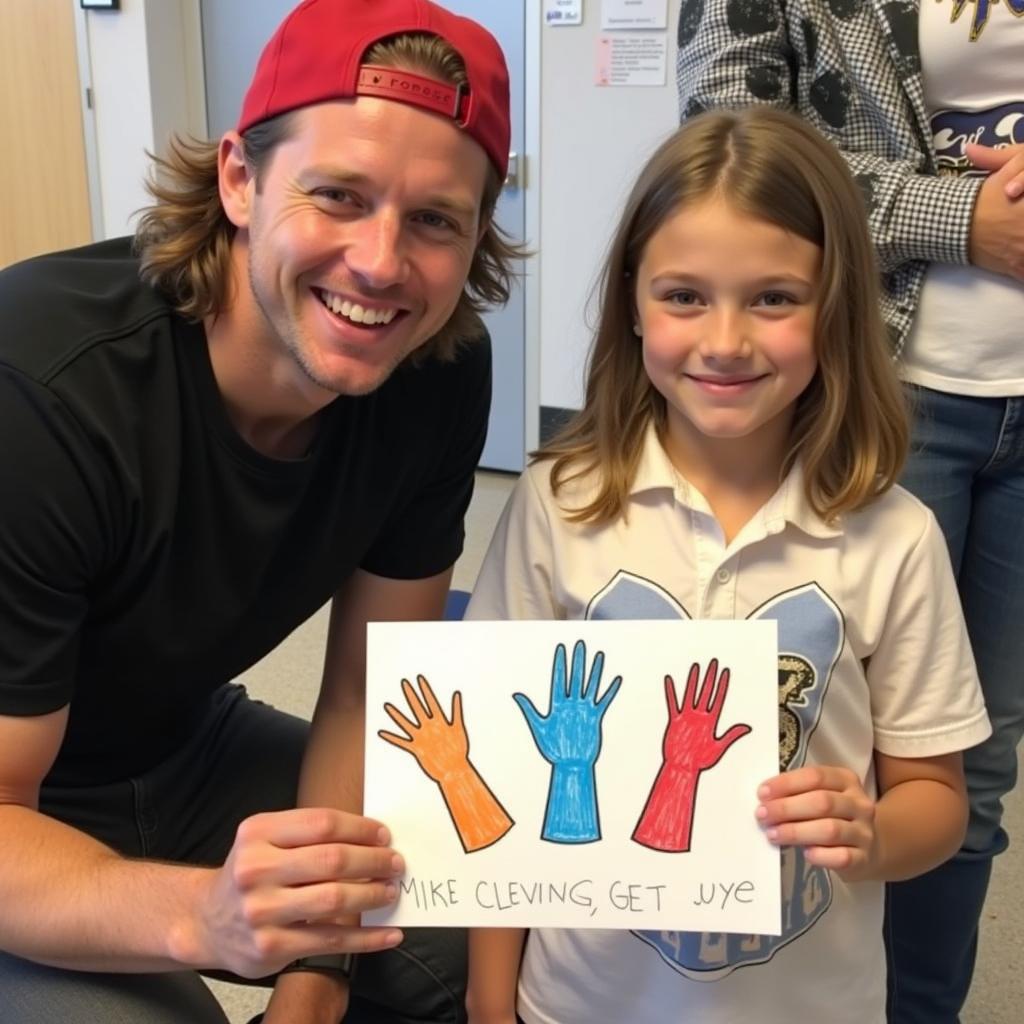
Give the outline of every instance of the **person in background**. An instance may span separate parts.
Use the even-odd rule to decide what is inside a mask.
[[[989,740],[964,754],[971,815],[964,845],[953,858],[920,878],[889,886],[886,931],[889,956],[890,1020],[895,1024],[953,1024],[969,991],[992,860],[1009,842],[1001,825],[1002,797],[1016,785],[1017,749],[1024,727],[1024,531],[1024,259],[1024,55],[1024,23],[1019,5],[906,0],[885,4],[870,2],[683,0],[679,16],[678,91],[683,119],[707,109],[765,103],[796,111],[834,142],[861,188],[883,277],[882,307],[900,374],[912,398],[914,422],[910,455],[901,482],[935,512],[947,540],[993,731]]]
[[[856,184],[833,146],[794,115],[759,107],[746,111],[709,113],[688,122],[663,144],[640,173],[614,236],[602,278],[602,308],[590,357],[584,410],[538,454],[512,493],[466,610],[468,619],[774,619],[779,637],[780,772],[749,794],[750,810],[782,853],[782,935],[778,936],[551,929],[521,930],[472,931],[468,998],[471,1024],[594,1022],[598,1024],[732,1024],[737,1021],[882,1024],[885,1016],[883,882],[916,876],[948,858],[962,842],[967,813],[960,752],[990,734],[945,544],[932,512],[895,483],[909,441],[906,412],[878,308],[876,263]],[[664,742],[666,765],[679,744],[691,771],[737,736],[717,726],[725,685],[711,665],[691,668],[685,698],[669,691],[670,715],[689,739]],[[632,837],[646,846],[661,831],[665,801],[652,798]],[[688,669],[683,653],[665,672],[678,680]]]
[[[270,1023],[463,1020],[465,932],[417,931],[358,927],[359,912],[393,902],[403,863],[384,825],[360,816],[366,621],[441,617],[485,433],[490,399],[490,348],[478,311],[507,299],[516,248],[491,219],[507,168],[509,81],[499,45],[481,26],[424,0],[304,0],[284,20],[260,57],[235,128],[217,142],[176,141],[159,172],[135,236],[33,259],[0,273],[0,772],[0,979],[5,1021],[155,1024],[224,1024],[226,1017],[196,971],[223,971],[251,979],[281,973],[265,1018]],[[312,726],[251,699],[231,681],[333,597],[323,677]]]

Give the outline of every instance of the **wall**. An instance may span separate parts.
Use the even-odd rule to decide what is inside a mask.
[[[582,403],[584,365],[590,337],[586,316],[588,297],[594,287],[602,258],[625,196],[644,160],[678,121],[674,76],[678,3],[670,0],[666,85],[662,87],[597,87],[594,83],[600,24],[600,0],[585,0],[582,26],[542,28],[541,132],[540,191],[540,405],[574,409]]]

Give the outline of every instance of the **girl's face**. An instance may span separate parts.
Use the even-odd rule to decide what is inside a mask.
[[[822,253],[818,246],[775,225],[736,212],[725,202],[715,197],[681,209],[667,219],[648,241],[637,271],[635,301],[646,373],[667,402],[667,449],[681,470],[689,464],[741,457],[757,460],[765,469],[777,471],[785,454],[796,401],[815,375],[817,364],[814,338],[819,302],[818,290]]]

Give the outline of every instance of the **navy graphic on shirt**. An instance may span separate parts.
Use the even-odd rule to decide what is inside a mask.
[[[999,0],[952,0],[951,22],[957,22],[968,6],[973,4],[973,12],[971,17],[969,38],[972,42],[979,38],[988,23],[993,9],[999,6]],[[1009,12],[1018,17],[1024,16],[1024,0],[1002,0]]]
[[[982,111],[940,111],[932,117],[931,124],[938,171],[942,175],[960,175],[968,177],[985,177],[989,173],[973,166],[965,154],[965,147],[969,142],[999,148],[1024,143],[1024,100],[999,105]]]
[[[782,771],[802,765],[806,757],[808,741],[820,718],[831,675],[846,638],[841,611],[817,583],[812,582],[777,595],[747,616],[752,619],[772,619],[778,622],[778,658],[780,765]],[[832,905],[832,883],[827,870],[807,863],[801,848],[789,847],[782,851],[782,934],[777,936],[667,931],[634,931],[633,935],[653,948],[667,965],[692,980],[715,981],[739,967],[766,962],[780,949],[810,929]],[[686,609],[657,584],[627,572],[621,572],[590,601],[585,618],[594,620],[691,618]]]

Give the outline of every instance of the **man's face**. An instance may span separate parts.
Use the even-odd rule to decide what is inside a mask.
[[[248,271],[253,299],[269,326],[270,345],[281,344],[310,381],[334,394],[361,395],[377,389],[403,359],[437,333],[448,320],[461,296],[481,231],[480,208],[489,162],[481,147],[451,123],[434,114],[394,101],[362,97],[308,107],[295,114],[292,136],[276,148],[261,172],[258,190],[250,181],[251,203],[248,224]]]

